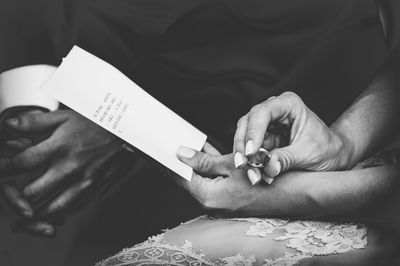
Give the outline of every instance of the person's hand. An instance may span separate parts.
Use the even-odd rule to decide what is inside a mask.
[[[290,169],[298,169],[316,171],[339,170],[345,169],[349,167],[346,163],[346,154],[345,150],[351,147],[342,136],[330,127],[326,126],[322,120],[304,104],[300,97],[291,92],[286,92],[277,97],[272,97],[260,104],[253,107],[250,112],[241,118],[238,122],[237,128],[234,139],[234,159],[236,167],[243,167],[252,156],[262,147],[270,151],[271,158],[264,168],[267,183],[271,183],[274,177]],[[256,184],[260,181],[262,176],[258,168],[249,168],[247,173],[252,184]],[[282,131],[282,127],[287,129]],[[281,129],[277,131],[276,128]]]
[[[17,224],[25,226],[24,230],[34,233],[32,222],[37,222],[41,220],[50,221],[60,220],[60,216],[75,208],[87,199],[87,196],[96,192],[106,184],[114,181],[119,176],[124,176],[124,171],[132,165],[129,161],[132,157],[122,150],[120,140],[83,117],[72,111],[58,111],[54,112],[22,116],[7,120],[6,124],[12,130],[21,134],[28,134],[43,132],[52,132],[48,138],[14,156],[0,159],[0,170],[3,174],[12,175],[16,173],[27,172],[34,168],[46,167],[44,172],[23,188],[23,194],[35,207],[34,217],[40,220],[26,220]]]
[[[10,218],[14,221],[22,219],[29,220],[26,226],[28,231],[33,235],[50,236],[54,234],[55,230],[53,225],[44,221],[33,221],[34,212],[33,207],[23,195],[20,188],[21,184],[31,179],[39,176],[44,170],[42,167],[42,169],[32,169],[26,173],[20,172],[11,173],[2,175],[0,186],[0,194],[3,205],[8,212]],[[3,122],[0,126],[0,158],[2,159],[12,157],[47,137],[36,132],[22,135],[5,128]],[[1,114],[1,121],[11,117],[19,117],[38,114],[44,112],[43,108],[29,107],[17,107],[7,110]],[[18,230],[13,221],[11,227],[14,231]]]
[[[255,200],[253,198],[259,194],[253,193],[255,189],[260,189],[257,187],[253,187],[246,177],[246,171],[242,169],[236,169],[233,163],[233,154],[222,155],[213,147],[210,144],[206,143],[201,153],[186,147],[181,147],[177,153],[178,158],[183,162],[193,168],[194,172],[192,176],[192,180],[189,182],[180,177],[176,177],[176,181],[196,199],[206,210],[224,213],[229,212],[235,212],[248,205]]]

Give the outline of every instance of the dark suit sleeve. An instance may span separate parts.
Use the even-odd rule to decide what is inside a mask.
[[[0,73],[6,70],[25,65],[38,64],[50,64],[54,65],[58,64],[62,56],[62,53],[68,45],[68,34],[64,16],[62,0],[37,0],[33,1],[25,0],[0,0]]]

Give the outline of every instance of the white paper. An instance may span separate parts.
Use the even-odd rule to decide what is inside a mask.
[[[206,135],[201,132],[151,96],[114,67],[79,47],[75,46],[64,60],[58,69],[41,88],[47,92],[59,101],[121,138],[128,143],[139,149],[185,179],[190,180],[192,175],[192,169],[177,159],[176,154],[178,148],[182,145],[198,150],[202,148],[206,140]]]

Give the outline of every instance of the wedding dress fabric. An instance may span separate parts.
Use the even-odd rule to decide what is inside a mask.
[[[244,255],[239,253],[231,256],[216,258],[209,257],[205,252],[194,250],[192,241],[187,240],[180,246],[170,244],[164,238],[164,234],[149,238],[147,241],[130,248],[125,249],[116,255],[98,264],[99,266],[136,265],[188,265],[192,266],[199,265],[240,265],[247,266],[259,264],[264,265],[294,265],[304,259],[316,256],[338,254],[365,248],[367,244],[367,227],[363,225],[350,223],[342,224],[329,223],[325,222],[301,221],[292,221],[276,219],[242,218],[244,219],[221,219],[225,221],[234,221],[240,223],[245,223],[248,228],[244,236],[251,238],[261,237],[262,238],[269,237],[278,242],[286,247],[285,252],[277,252],[273,258],[267,258],[258,264],[255,255]],[[195,223],[199,220],[208,220],[213,218],[205,217],[200,217],[195,220],[188,223]]]
[[[179,266],[216,265],[241,265],[245,266],[260,265],[270,266],[277,265],[296,265],[309,258],[347,253],[366,249],[368,242],[368,230],[366,225],[354,223],[344,223],[315,221],[289,220],[265,218],[215,218],[207,216],[202,216],[151,238],[144,242],[123,250],[117,254],[97,264],[99,266],[146,265],[175,265]],[[384,152],[359,164],[354,168],[364,168],[377,166],[389,163],[398,163],[398,156],[391,152]]]

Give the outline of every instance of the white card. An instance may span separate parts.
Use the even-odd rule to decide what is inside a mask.
[[[198,150],[202,148],[206,140],[207,136],[194,127],[182,118],[151,96],[113,66],[75,45],[57,70],[41,88],[47,92],[59,101],[129,143],[187,180],[191,180],[193,170],[188,166],[178,160],[176,156],[177,149],[182,145]]]

